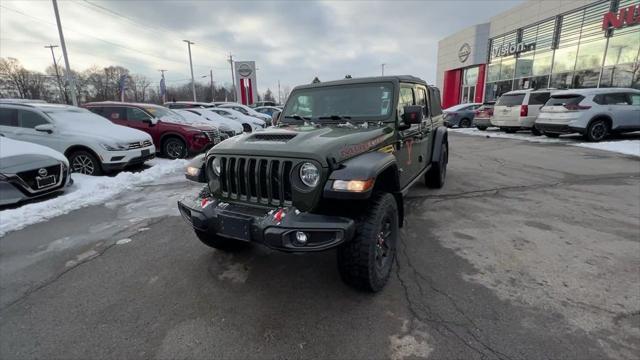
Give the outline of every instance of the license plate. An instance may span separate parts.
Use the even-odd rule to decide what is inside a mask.
[[[36,180],[38,189],[50,186],[55,184],[56,182],[55,177],[56,176],[52,175],[51,176],[41,177],[36,177]]]
[[[144,157],[149,155],[150,154],[150,150],[148,149],[143,150],[141,152],[141,156]]]
[[[246,241],[250,241],[251,235],[250,236],[251,221],[250,219],[227,215],[219,214],[218,217],[220,227],[218,233],[219,235],[232,238],[239,240]]]

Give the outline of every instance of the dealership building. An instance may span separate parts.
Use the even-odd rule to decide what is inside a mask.
[[[462,103],[492,101],[507,91],[522,89],[555,88],[559,89],[599,87],[632,87],[640,89],[640,0],[564,0],[552,1],[530,0],[492,18],[487,22],[471,26],[441,40],[438,46],[437,85],[441,89],[443,108]]]

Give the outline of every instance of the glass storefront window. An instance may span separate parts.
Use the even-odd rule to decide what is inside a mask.
[[[636,61],[640,47],[640,35],[636,32],[631,32],[617,36],[610,37],[605,62],[605,66],[608,66],[627,63],[632,63]]]
[[[638,64],[623,64],[618,66],[607,67],[603,70],[602,77],[600,83],[600,87],[631,87],[633,83],[634,77],[637,80],[639,70],[638,68]]]
[[[532,75],[533,62],[534,56],[532,55],[526,55],[528,56],[523,56],[517,59],[516,63],[515,78],[527,77]]]
[[[536,89],[543,89],[548,87],[549,78],[549,74],[544,76],[539,76],[531,78],[530,81],[529,88]]]
[[[567,89],[571,87],[572,85],[572,73],[557,73],[559,74],[554,74],[552,75],[549,87],[551,88],[562,89]]]
[[[605,49],[606,43],[606,39],[604,38],[599,40],[586,43],[581,42],[579,46],[576,64],[575,70],[580,70],[601,67]]]
[[[543,75],[551,73],[551,65],[553,53],[550,51],[539,53],[537,51],[534,57],[533,70],[532,68],[533,75]]]
[[[500,65],[502,65],[499,62],[495,63],[489,64],[487,74],[487,82],[491,82],[496,81],[499,79],[500,69]]]
[[[568,71],[573,71],[575,64],[577,52],[577,46],[572,46],[570,47],[557,49],[555,52],[553,67],[553,73],[558,73]]]
[[[598,68],[579,71],[576,71],[573,76],[572,83],[572,88],[592,88],[597,87],[600,74],[600,68]]]
[[[464,70],[463,79],[463,84],[466,85],[476,85],[477,83],[478,75],[478,71],[479,71],[478,67],[472,67]]]
[[[503,58],[501,64],[500,76],[500,80],[512,79],[514,77],[515,63],[515,59],[514,57],[511,57],[507,58]]]

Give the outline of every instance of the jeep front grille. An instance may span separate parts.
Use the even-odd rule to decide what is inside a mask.
[[[292,204],[291,180],[290,176],[293,166],[293,162],[289,160],[234,156],[220,157],[221,163],[220,185],[222,197],[259,204],[281,206],[288,206]]]

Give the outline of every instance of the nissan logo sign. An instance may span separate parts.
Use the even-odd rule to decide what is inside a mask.
[[[469,44],[468,43],[464,43],[460,48],[458,52],[458,57],[461,63],[462,61],[462,63],[466,62],[469,57],[471,53],[471,48]]]
[[[44,177],[48,175],[48,171],[44,168],[41,168],[38,170],[38,174],[40,177]]]
[[[252,70],[250,66],[248,64],[242,63],[244,64],[240,64],[238,68],[238,74],[242,76],[243,77],[247,77],[251,75],[252,74]]]

